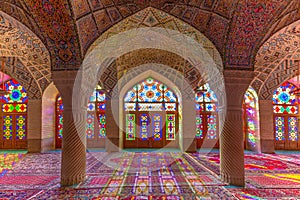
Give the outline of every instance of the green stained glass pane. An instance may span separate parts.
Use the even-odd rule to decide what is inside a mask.
[[[175,124],[175,114],[167,114],[166,117],[166,140],[175,140],[176,122]]]
[[[286,110],[287,113],[290,113],[290,107],[287,107]]]
[[[19,140],[24,140],[26,136],[26,116],[17,116],[16,119],[17,123],[16,130],[16,139]]]
[[[6,115],[7,116],[3,116],[3,139],[7,140],[11,140],[12,138],[12,116]]]
[[[203,115],[198,115],[197,113],[196,118],[196,138],[199,139],[203,139]]]
[[[106,136],[106,118],[105,114],[99,114],[98,118],[99,116],[99,138],[105,138]]]
[[[135,140],[136,136],[136,127],[135,118],[135,114],[126,114],[126,140]]]

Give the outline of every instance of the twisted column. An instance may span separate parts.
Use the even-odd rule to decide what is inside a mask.
[[[245,174],[244,169],[244,135],[243,131],[242,110],[242,103],[245,91],[246,91],[253,77],[252,73],[248,71],[229,70],[225,70],[224,72],[227,107],[227,111],[224,126],[220,138],[220,172],[222,181],[226,182],[232,185],[240,186],[244,186],[244,178]]]
[[[77,184],[85,180],[86,174],[86,144],[85,129],[84,125],[85,123],[86,107],[79,105],[72,109],[72,102],[73,88],[74,82],[76,75],[77,71],[60,71],[58,72],[53,72],[53,78],[54,82],[60,93],[62,97],[64,106],[63,119],[63,133],[62,148],[61,171],[61,186],[68,186]],[[76,94],[78,99],[85,94]],[[78,110],[81,108],[83,110]]]

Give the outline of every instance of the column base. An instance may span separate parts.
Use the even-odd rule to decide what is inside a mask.
[[[86,174],[81,174],[76,176],[70,177],[63,177],[62,175],[61,180],[61,186],[70,186],[81,183],[81,182],[85,181],[86,177]]]
[[[41,139],[28,139],[27,142],[27,147],[28,153],[40,153],[41,151],[41,141],[42,143]]]
[[[229,174],[222,172],[220,173],[221,181],[231,184],[229,185],[231,185],[244,187],[245,185],[245,178],[243,177],[234,177],[229,175]]]
[[[273,154],[275,153],[274,140],[272,139],[260,139],[261,145],[261,151],[262,153]]]
[[[195,153],[197,150],[197,146],[196,139],[194,138],[183,138],[183,151],[189,153]]]
[[[105,148],[106,152],[118,152],[120,151],[119,142],[119,138],[106,138]]]

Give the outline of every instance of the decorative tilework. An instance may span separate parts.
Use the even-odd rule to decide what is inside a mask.
[[[164,12],[151,7],[149,7],[123,20],[110,28],[105,32],[98,38],[94,35],[92,40],[95,40],[92,47],[87,51],[90,52],[93,48],[93,47],[100,43],[109,37],[128,30],[141,27],[160,27],[164,28],[178,31],[182,33],[195,39],[198,43],[202,44],[204,49],[206,49],[218,66],[221,68],[222,64],[222,60],[220,55],[218,51],[212,42],[205,36],[197,30],[191,26],[184,22]],[[84,49],[82,51],[86,53],[87,49]],[[84,27],[79,27],[79,29],[84,29]],[[106,28],[106,22],[105,25]]]

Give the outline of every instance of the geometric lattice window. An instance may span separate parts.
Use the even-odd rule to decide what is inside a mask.
[[[27,106],[28,100],[27,93],[24,87],[15,80],[6,75],[8,78],[1,89],[7,92],[5,95],[0,95],[1,109],[1,125],[3,131],[1,135],[0,142],[0,148],[8,148],[13,149],[22,148],[22,149],[27,147]]]
[[[206,83],[198,88],[195,94],[196,110],[196,131],[197,147],[200,148],[205,138],[209,140],[218,140],[218,123],[217,110],[218,112],[217,105],[217,98],[216,94],[212,91],[208,83]]]
[[[284,83],[274,91],[273,98],[274,127],[275,147],[277,149],[300,149],[299,138],[298,126],[299,110],[299,97],[294,94],[294,91],[298,90],[297,86],[288,81]]]
[[[150,77],[135,85],[130,89],[127,92],[124,97],[125,125],[125,147],[126,145],[126,141],[130,142],[134,142],[138,140],[143,142],[152,141],[154,145],[159,142],[176,140],[177,120],[178,101],[176,96],[170,88],[161,82]]]

